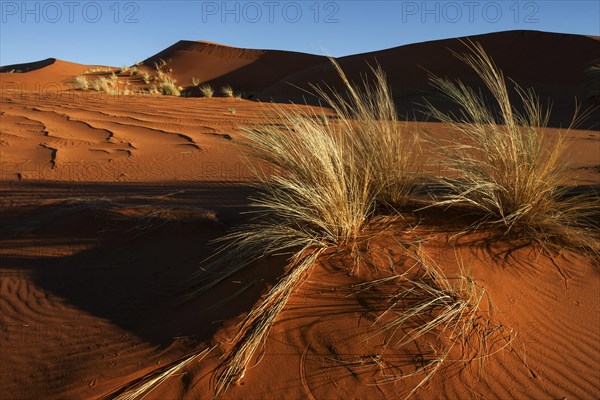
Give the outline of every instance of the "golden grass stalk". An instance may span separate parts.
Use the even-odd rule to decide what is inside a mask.
[[[304,278],[309,274],[310,270],[323,250],[307,250],[297,253],[290,266],[288,274],[276,284],[265,299],[249,313],[243,321],[240,330],[234,339],[234,347],[222,364],[222,369],[217,378],[216,392],[217,396],[226,390],[231,383],[243,378],[246,370],[252,361],[257,350],[264,345],[268,335],[277,317],[284,307],[293,291],[302,283]]]
[[[452,82],[444,78],[432,77],[432,84],[460,108],[458,113],[446,112],[428,102],[426,106],[430,116],[446,124],[452,139],[439,146],[439,151],[449,169],[457,174],[457,179],[441,178],[451,188],[451,193],[439,200],[439,205],[463,204],[478,209],[484,217],[482,221],[494,226],[503,228],[506,234],[517,233],[541,244],[549,242],[563,242],[575,247],[599,251],[598,240],[591,231],[591,218],[598,209],[598,195],[582,195],[566,196],[571,179],[566,158],[567,143],[566,138],[580,119],[576,113],[570,126],[553,136],[546,130],[551,112],[542,106],[539,98],[531,89],[526,90],[515,84],[515,94],[522,106],[521,111],[514,105],[503,74],[485,52],[481,45],[468,42],[469,54],[456,55],[475,71],[491,94],[494,104],[499,111],[495,113],[482,93],[459,82]]]
[[[165,367],[159,369],[150,373],[121,389],[102,398],[102,400],[106,399],[119,400],[142,400],[160,385],[187,365],[194,361],[198,362],[205,358],[216,346],[214,346],[192,354]],[[118,395],[122,390],[126,390]]]

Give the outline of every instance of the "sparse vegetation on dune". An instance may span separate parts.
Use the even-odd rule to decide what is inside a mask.
[[[90,67],[92,68],[88,68],[84,73],[84,74],[100,72],[111,72],[115,69],[111,67]]]
[[[156,70],[160,70],[167,65],[167,62],[165,60],[161,59],[159,61],[154,63],[155,67]]]
[[[102,76],[95,80],[91,82],[91,87],[95,90],[100,92],[104,92],[109,94],[114,95],[122,94],[119,88],[119,84],[118,77],[113,73],[110,77],[106,77]]]
[[[151,80],[151,78],[147,71],[141,71],[140,75],[145,84],[150,84]]]
[[[597,236],[592,231],[594,213],[598,212],[599,202],[596,194],[568,195],[571,176],[566,158],[568,133],[578,121],[577,114],[569,127],[551,137],[546,130],[551,112],[544,109],[535,93],[515,85],[515,90],[522,105],[521,111],[512,103],[504,76],[479,44],[468,43],[469,54],[458,56],[479,75],[499,110],[497,115],[481,93],[472,88],[440,78],[432,78],[433,85],[448,96],[461,110],[457,113],[448,113],[428,103],[427,108],[431,116],[446,124],[452,139],[447,143],[441,143],[437,150],[448,168],[457,175],[455,179],[441,177],[442,181],[451,189],[451,193],[439,199],[439,205],[464,205],[478,210],[482,215],[479,225],[503,229],[507,236],[522,236],[544,247],[553,244],[564,244],[597,252],[600,248]]]
[[[349,249],[353,254],[363,232],[377,217],[378,205],[389,211],[415,203],[417,189],[422,180],[419,149],[421,140],[416,132],[404,128],[397,118],[397,113],[383,70],[374,68],[375,84],[358,87],[350,83],[339,66],[333,62],[348,91],[344,94],[315,87],[316,91],[334,111],[336,118],[333,123],[325,123],[317,117],[274,106],[273,125],[245,129],[247,145],[253,155],[275,168],[272,175],[256,170],[263,192],[253,200],[259,217],[253,222],[224,238],[227,242],[208,278],[201,277],[196,293],[205,291],[254,260],[273,254],[291,254],[290,263],[283,277],[245,318],[218,375],[216,390],[218,394],[243,377],[256,352],[265,342],[271,327],[292,293],[302,282],[324,251]],[[459,119],[430,105],[429,112],[458,135],[447,149],[438,149],[458,175],[458,179],[442,179],[454,191],[447,197],[434,199],[436,205],[450,206],[464,203],[483,212],[486,223],[512,230],[522,229],[539,242],[559,238],[577,246],[589,248],[596,245],[595,239],[580,224],[594,204],[579,195],[565,200],[566,169],[561,157],[564,147],[564,136],[550,140],[542,133],[549,116],[541,110],[539,99],[531,92],[517,88],[525,110],[519,113],[510,102],[503,76],[479,45],[471,45],[471,54],[460,57],[478,72],[498,103],[501,117],[498,121],[481,96],[472,89],[440,79],[432,81],[462,107]],[[469,277],[462,276],[458,286],[449,284],[438,269],[427,267],[424,279],[405,281],[412,289],[400,285],[399,298],[416,289],[423,291],[423,301],[396,315],[382,330],[404,331],[400,344],[434,331],[446,335],[450,344],[419,372],[426,376],[409,394],[414,392],[436,373],[454,345],[469,336],[482,294]],[[421,318],[429,306],[435,309],[430,320]],[[405,322],[415,320],[410,329],[404,328]],[[417,262],[427,265],[422,256]]]

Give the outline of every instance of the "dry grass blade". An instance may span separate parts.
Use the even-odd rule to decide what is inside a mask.
[[[161,384],[193,361],[200,361],[206,357],[216,346],[197,352],[160,369],[152,372],[121,389],[108,395],[103,397],[102,400],[142,400]],[[124,390],[124,393],[116,394]]]
[[[531,90],[526,90],[514,84],[514,92],[521,109],[517,108],[502,73],[480,45],[467,42],[469,53],[457,56],[476,72],[491,95],[494,106],[489,105],[483,93],[460,83],[432,76],[432,84],[460,108],[458,113],[446,112],[426,101],[426,108],[431,116],[447,125],[451,138],[447,143],[438,142],[438,149],[449,169],[457,175],[456,179],[440,177],[451,190],[450,194],[440,199],[439,205],[465,204],[480,210],[487,225],[502,228],[508,234],[518,234],[545,246],[548,242],[560,243],[595,252],[600,249],[597,233],[593,233],[593,216],[598,213],[599,202],[597,194],[581,195],[568,195],[568,187],[572,180],[566,160],[567,137],[583,116],[576,113],[570,126],[552,137],[546,130],[550,115],[549,109],[544,109],[538,96]]]
[[[459,258],[460,272],[456,279],[449,279],[436,264],[426,256],[419,246],[412,256],[416,263],[403,273],[361,284],[359,294],[377,287],[388,287],[378,293],[390,293],[384,296],[387,305],[373,324],[378,327],[374,335],[387,334],[386,346],[392,346],[393,354],[382,353],[378,356],[377,365],[386,365],[386,371],[376,384],[387,384],[411,377],[423,376],[409,392],[406,398],[410,397],[436,374],[442,366],[455,362],[467,363],[476,360],[482,361],[506,347],[510,342],[496,350],[488,342],[492,333],[500,330],[497,326],[489,330],[479,323],[480,317],[480,304],[485,294],[465,272]],[[402,349],[419,349],[419,362],[414,371],[408,373],[394,362],[389,362],[390,355],[396,361],[402,358]],[[451,355],[456,345],[461,345],[464,351],[477,353],[467,358],[452,360]],[[475,348],[468,343],[475,339],[479,341],[479,347]],[[405,359],[412,350],[408,350]],[[430,349],[426,354],[423,349]]]
[[[229,385],[237,380],[242,379],[256,352],[264,344],[272,326],[277,317],[284,307],[293,291],[299,286],[321,254],[322,250],[307,250],[297,255],[288,272],[270,291],[262,302],[250,312],[241,325],[240,331],[234,339],[234,346],[222,365],[222,370],[217,378],[216,395],[226,391]]]

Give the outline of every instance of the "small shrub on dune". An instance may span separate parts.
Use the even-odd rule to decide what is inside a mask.
[[[111,80],[105,77],[99,77],[99,78],[94,81],[93,81],[92,85],[93,89],[97,91],[109,93],[111,90]]]
[[[109,77],[102,76],[97,79],[91,82],[91,86],[94,90],[107,93],[113,95],[119,95],[124,94],[124,91],[119,90],[119,80],[116,74],[112,73]],[[131,92],[126,84],[125,89],[125,93],[130,94]]]
[[[83,90],[87,90],[89,87],[89,83],[86,77],[82,75],[80,75],[76,77],[74,81],[77,88]]]
[[[181,94],[180,90],[179,89],[176,85],[174,81],[166,80],[160,83],[160,92],[164,95],[176,96],[180,96]]]
[[[203,96],[209,98],[213,97],[214,93],[213,87],[208,84],[205,84],[199,87],[199,89],[200,91]]]
[[[181,91],[177,85],[177,81],[171,76],[160,71],[158,71],[157,78],[158,82],[158,86],[160,93],[164,95],[177,96],[181,96]]]
[[[151,80],[151,78],[149,74],[145,71],[143,71],[140,73],[142,80],[143,80],[145,84],[150,84]]]
[[[565,160],[569,133],[578,120],[575,116],[572,125],[551,137],[544,129],[548,126],[549,111],[544,110],[539,99],[532,90],[525,90],[515,84],[515,90],[522,105],[521,111],[511,103],[509,91],[503,75],[479,44],[467,43],[470,53],[457,56],[477,73],[490,93],[499,111],[498,116],[480,92],[466,86],[461,82],[456,83],[440,78],[432,78],[433,85],[448,96],[461,110],[457,113],[447,113],[427,102],[428,114],[447,125],[452,140],[439,147],[439,152],[450,170],[456,173],[457,179],[442,178],[444,182],[452,189],[452,193],[439,200],[441,205],[466,205],[482,212],[482,224],[503,229],[507,235],[514,233],[527,238],[544,246],[550,243],[565,243],[579,248],[598,251],[599,247],[596,235],[592,234],[591,217],[598,209],[598,196],[579,195],[569,196],[567,192],[572,178]]]
[[[234,92],[231,86],[227,85],[221,88],[221,92],[225,97],[229,97],[230,98],[234,97]]]

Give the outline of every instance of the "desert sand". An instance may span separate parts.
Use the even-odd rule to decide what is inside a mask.
[[[148,395],[152,400],[213,398],[215,371],[237,332],[239,322],[279,278],[287,264],[283,255],[256,262],[202,295],[181,301],[190,290],[190,277],[203,271],[205,260],[219,248],[214,241],[247,221],[250,199],[256,191],[255,178],[248,164],[268,166],[247,157],[240,143],[243,126],[272,123],[269,102],[307,101],[304,112],[332,114],[303,94],[309,83],[339,85],[326,57],[281,51],[239,49],[205,42],[181,41],[142,62],[138,68],[150,71],[162,58],[188,97],[108,94],[75,89],[71,81],[93,67],[54,59],[1,68],[0,187],[0,383],[3,399],[113,399],[128,385],[147,374],[169,366],[194,351],[213,349],[200,361],[191,362]],[[441,368],[432,380],[413,394],[414,399],[591,399],[600,398],[600,281],[597,261],[567,249],[550,257],[530,247],[506,248],[500,244],[489,246],[484,233],[455,238],[453,225],[462,214],[424,212],[408,217],[423,221],[409,234],[430,239],[422,247],[445,273],[457,272],[460,259],[485,293],[481,306],[493,327],[487,345],[495,354],[474,366]],[[348,275],[345,253],[323,257],[301,287],[293,295],[268,336],[267,345],[241,381],[219,397],[231,399],[355,399],[404,398],[413,379],[385,381],[391,374],[410,373],[419,359],[406,354],[380,353],[385,335],[374,335],[371,328],[378,309],[373,293],[351,296],[365,277],[378,278],[377,270]],[[568,124],[576,96],[591,107],[597,99],[584,99],[583,71],[600,51],[599,38],[523,31],[475,36],[507,75],[555,101],[555,114],[547,135]],[[414,101],[428,93],[426,71],[473,83],[474,79],[446,48],[459,49],[460,43],[455,39],[407,46],[338,59],[353,80],[377,61],[386,72],[402,115],[414,114]],[[573,130],[568,158],[574,176],[572,186],[600,187],[600,136],[597,110],[580,129]],[[367,247],[376,265],[407,263],[394,225],[375,230]],[[248,98],[200,97],[192,78],[245,93]],[[441,137],[445,128],[437,122],[418,122]],[[134,87],[148,87],[134,75],[122,77]],[[467,347],[450,356],[462,359],[474,355]]]

